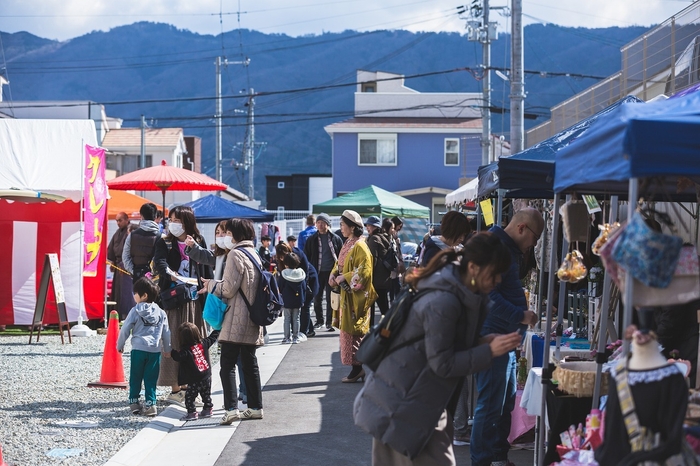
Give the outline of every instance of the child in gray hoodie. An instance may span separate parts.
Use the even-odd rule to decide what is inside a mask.
[[[133,285],[134,298],[137,304],[131,310],[122,325],[117,344],[117,350],[121,353],[128,338],[132,336],[132,343],[129,389],[129,400],[131,413],[152,416],[157,415],[156,404],[156,386],[159,374],[161,349],[166,357],[170,357],[171,347],[171,336],[166,313],[154,302],[158,296],[159,288],[153,281],[146,277],[141,277]],[[145,403],[142,407],[139,401],[142,381],[145,388]]]

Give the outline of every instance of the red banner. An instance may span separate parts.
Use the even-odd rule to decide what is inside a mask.
[[[85,157],[84,210],[84,223],[85,227],[83,276],[90,277],[95,277],[100,263],[99,258],[104,231],[107,208],[106,204],[107,192],[105,176],[105,149],[85,145]]]

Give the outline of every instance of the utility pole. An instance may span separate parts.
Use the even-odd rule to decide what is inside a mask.
[[[511,83],[510,106],[510,132],[511,154],[515,154],[524,150],[524,113],[523,102],[525,98],[524,85],[523,31],[522,16],[522,0],[512,0],[512,17],[511,15],[512,35],[511,74],[510,79]]]
[[[483,77],[482,82],[483,86],[482,125],[482,165],[487,165],[491,160],[490,154],[491,140],[491,114],[490,109],[491,101],[490,97],[491,95],[490,48],[490,38],[489,29],[490,25],[489,20],[489,0],[483,0],[483,27],[485,30],[481,37],[483,53]]]
[[[215,112],[216,133],[215,136],[215,179],[220,182],[222,181],[222,169],[221,165],[222,159],[222,110],[221,87],[221,68],[222,62],[221,57],[216,57],[216,78],[215,91],[216,95]]]
[[[140,169],[146,168],[145,145],[145,134],[146,124],[144,115],[141,115],[141,148],[139,164]]]
[[[254,108],[255,104],[254,95],[254,88],[249,88],[248,115],[248,120],[249,124],[247,149],[248,149],[247,159],[249,182],[249,186],[248,193],[250,200],[255,199],[254,190],[254,173],[255,151],[255,138],[254,115]]]

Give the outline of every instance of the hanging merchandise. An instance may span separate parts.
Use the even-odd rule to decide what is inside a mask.
[[[669,286],[678,262],[683,242],[682,238],[677,236],[664,234],[649,227],[639,211],[637,211],[621,234],[612,252],[612,256],[617,263],[636,279],[648,286],[660,288],[665,288]]]
[[[615,222],[613,223],[607,223],[597,226],[601,231],[599,235],[592,244],[591,249],[592,253],[596,255],[600,255],[600,250],[602,246],[606,243],[613,232],[617,230],[620,226],[620,222]]]
[[[573,252],[568,253],[557,272],[557,276],[562,282],[576,283],[586,277],[587,273],[587,269],[583,262],[583,258],[581,254],[578,250],[571,251]]]
[[[587,242],[589,231],[589,214],[585,203],[578,201],[568,201],[561,206],[560,213],[562,220],[564,235],[566,239],[569,243],[578,242]]]

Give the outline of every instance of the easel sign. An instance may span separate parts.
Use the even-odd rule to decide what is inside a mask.
[[[72,343],[72,341],[65,303],[65,295],[62,283],[57,253],[48,253],[45,258],[32,324],[30,331],[29,345],[31,344],[33,334],[35,327],[37,330],[37,336],[36,340],[38,343],[40,335],[46,308],[46,303],[50,280],[52,280],[55,299],[58,313],[59,327],[62,344],[65,344],[63,333],[64,326],[68,334],[69,342]]]

